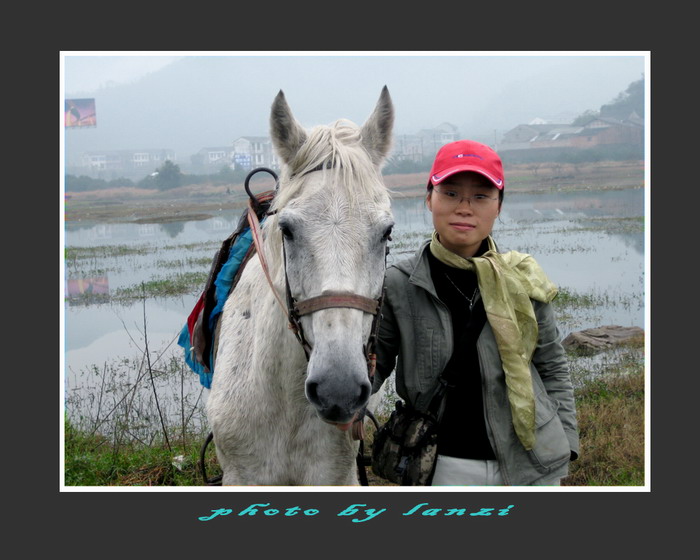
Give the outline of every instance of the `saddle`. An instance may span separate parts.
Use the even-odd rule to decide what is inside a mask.
[[[192,371],[198,374],[202,385],[210,389],[214,371],[214,358],[217,344],[218,330],[218,323],[227,299],[236,286],[247,263],[256,251],[247,217],[247,210],[244,210],[234,231],[223,243],[215,255],[203,290],[187,319],[178,339],[178,345],[184,348],[185,361]],[[253,202],[252,206],[258,218],[261,222],[265,219],[275,195],[275,191],[266,191],[254,196],[248,190],[248,182],[253,172],[246,178],[246,189]],[[253,171],[266,171],[277,177],[272,171],[262,168]]]

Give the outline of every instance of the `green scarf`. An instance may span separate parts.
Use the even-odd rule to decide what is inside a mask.
[[[487,238],[488,250],[480,257],[464,258],[443,247],[434,231],[430,247],[432,254],[443,263],[460,269],[475,270],[487,317],[495,335],[504,371],[515,432],[526,449],[532,449],[535,442],[535,402],[529,365],[537,344],[538,336],[538,326],[530,298],[549,303],[557,293],[557,287],[551,283],[539,265],[530,255],[516,252],[498,253],[495,243],[491,237]]]

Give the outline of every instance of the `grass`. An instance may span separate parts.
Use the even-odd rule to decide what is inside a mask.
[[[581,450],[579,459],[571,463],[570,474],[562,484],[569,486],[643,486],[645,482],[645,388],[644,361],[641,351],[644,343],[643,339],[637,339],[624,346],[606,352],[602,361],[605,373],[583,381],[576,389],[576,401]],[[578,360],[573,357],[572,361],[574,368]]]
[[[625,218],[621,217],[607,218],[591,218],[586,220],[592,224],[599,224],[596,226],[582,227],[576,231],[604,231],[607,233],[621,233],[625,234],[634,233],[644,233],[645,219],[642,215],[641,217],[631,217]]]
[[[154,250],[150,245],[123,245],[105,245],[89,247],[66,247],[64,251],[65,261],[69,263],[82,259],[106,258],[111,257],[122,257],[132,255],[143,255],[148,254]]]
[[[588,293],[582,294],[573,290],[564,287],[560,287],[558,291],[557,295],[553,302],[554,307],[561,313],[567,310],[586,308],[592,308],[601,304],[600,297],[596,298],[592,293]]]
[[[203,390],[196,375],[185,364],[180,348],[171,349],[170,345],[156,351],[149,348],[144,298],[144,313],[142,339],[138,344],[141,354],[133,358],[118,358],[100,367],[94,365],[71,375],[71,383],[66,392],[64,430],[65,484],[85,486],[162,486],[197,485],[203,483],[197,468],[200,448],[208,433],[203,404]]]
[[[122,300],[142,298],[164,297],[180,295],[195,291],[195,289],[204,285],[208,276],[208,272],[178,272],[166,278],[150,280],[134,286],[125,288],[118,288],[111,294],[112,300]]]
[[[640,374],[615,376],[586,385],[580,393],[577,400],[578,406],[577,411],[581,444],[581,454],[579,459],[571,464],[570,476],[565,479],[565,486],[644,486],[644,435],[644,377]]]
[[[72,403],[74,420],[65,422],[65,485],[74,486],[202,486],[203,480],[198,465],[200,450],[208,433],[201,402],[194,403],[184,398],[177,399],[169,424],[160,424],[156,418],[146,372],[140,371],[135,384],[123,381],[125,373],[115,366],[113,370],[94,368],[90,375],[99,378],[90,381],[97,395],[90,404],[91,413],[86,412],[87,402]],[[609,351],[602,361],[606,373],[578,380],[575,393],[580,435],[580,458],[571,463],[570,474],[563,482],[563,486],[643,486],[645,479],[645,401],[644,360],[639,351],[638,344]],[[180,365],[173,360],[167,371],[159,370],[158,377],[165,383],[182,384]],[[220,474],[212,444],[206,455],[208,477]],[[571,354],[572,370],[582,370],[588,358]],[[391,485],[374,476],[369,466],[367,472],[370,486]],[[374,429],[368,421],[365,455],[369,454]],[[122,368],[133,369],[137,362],[123,360]],[[145,395],[136,396],[135,387],[140,384]],[[161,409],[169,409],[161,396]],[[166,392],[162,385],[157,389],[162,396]],[[383,414],[377,418],[384,422]]]
[[[122,303],[126,304],[140,299],[153,298],[162,298],[199,293],[206,282],[209,273],[203,271],[195,272],[178,272],[164,278],[154,278],[134,285],[111,290],[109,294],[96,294],[84,293],[71,296],[69,302],[74,305],[90,305],[96,303]]]
[[[184,441],[170,442],[167,446],[163,440],[156,441],[148,445],[133,441],[115,441],[102,435],[83,432],[75,428],[67,422],[65,428],[65,486],[192,486],[202,484],[202,479],[197,466],[199,458],[199,449],[194,441]]]

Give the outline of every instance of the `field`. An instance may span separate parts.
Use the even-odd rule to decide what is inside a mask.
[[[221,210],[243,208],[247,197],[242,184],[220,186],[206,185],[189,185],[166,191],[158,191],[128,187],[86,192],[66,193],[65,221],[108,222],[120,221],[161,222],[190,219],[207,219]],[[634,161],[630,162],[605,162],[578,164],[523,164],[506,168],[506,197],[509,192],[545,192],[549,190],[589,189],[638,187],[644,185],[644,171],[643,162]],[[422,196],[425,192],[427,173],[414,173],[397,175],[386,175],[383,182],[397,196]],[[274,188],[271,178],[264,174],[260,174],[263,178],[254,177],[251,187],[255,192]]]

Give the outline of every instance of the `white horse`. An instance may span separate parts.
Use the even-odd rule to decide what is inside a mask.
[[[222,314],[213,381],[206,405],[224,485],[358,485],[356,462],[358,444],[348,428],[366,404],[371,393],[366,346],[373,327],[377,303],[382,294],[387,240],[393,225],[389,195],[379,172],[390,148],[394,108],[385,86],[372,114],[361,127],[343,119],[307,131],[295,120],[281,90],[274,100],[270,118],[272,141],[283,165],[271,211],[261,228],[263,254],[271,283],[267,279],[258,253],[247,265]],[[300,344],[280,303],[288,299],[292,310],[297,310],[306,348]]]

